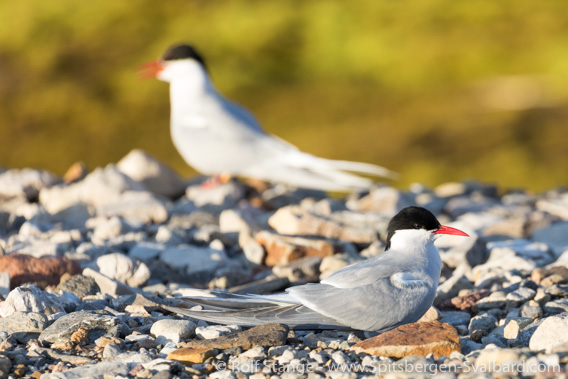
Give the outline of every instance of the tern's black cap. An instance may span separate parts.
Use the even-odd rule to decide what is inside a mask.
[[[201,55],[197,52],[195,48],[187,44],[177,44],[170,47],[163,55],[161,59],[165,61],[169,61],[185,59],[193,59],[201,63],[205,68],[205,63]]]
[[[435,230],[440,229],[441,225],[435,216],[425,208],[412,206],[403,209],[391,219],[388,225],[387,232],[388,232],[385,250],[390,249],[390,240],[397,230],[419,229],[430,230]]]

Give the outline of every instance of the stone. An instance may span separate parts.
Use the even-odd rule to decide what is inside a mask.
[[[322,280],[328,277],[340,269],[349,265],[359,262],[363,260],[360,256],[354,254],[342,253],[331,255],[323,258],[318,271],[321,271],[320,280]]]
[[[514,375],[515,371],[511,372],[511,368],[516,367],[521,367],[521,362],[522,358],[517,351],[511,349],[495,348],[491,348],[482,350],[475,360],[475,367],[469,366],[471,370],[475,369],[479,372],[486,372],[498,373],[502,370],[504,375]],[[507,367],[507,371],[505,371],[505,367]]]
[[[147,282],[151,275],[150,271],[146,264],[142,262],[136,262],[131,258],[123,254],[117,253],[110,253],[97,258],[96,263],[100,272],[104,272],[106,276],[119,281],[135,288],[143,286],[143,284]]]
[[[42,188],[46,188],[55,185],[59,180],[55,175],[47,171],[25,168],[23,169],[13,169],[6,171],[0,173],[0,198],[22,197],[28,200],[37,200],[39,193]]]
[[[321,266],[322,258],[315,256],[307,256],[302,258],[301,258],[287,264],[274,266],[272,270],[273,274],[278,277],[286,277],[291,283],[298,282],[317,282],[320,275],[319,267]]]
[[[457,296],[460,291],[465,289],[469,289],[473,288],[473,285],[465,275],[459,273],[455,273],[451,277],[447,279],[439,285],[436,291],[436,297],[434,301],[434,305],[438,305],[451,298]]]
[[[510,308],[514,308],[531,300],[535,297],[536,291],[530,288],[526,287],[522,287],[506,295],[507,305]]]
[[[198,363],[202,363],[206,360],[214,355],[214,350],[210,348],[180,348],[168,354],[167,359],[174,360],[182,363],[186,365],[190,365]]]
[[[488,313],[484,313],[476,316],[471,319],[469,325],[469,333],[472,334],[477,331],[481,331],[485,335],[489,334],[496,326],[498,321],[495,317]]]
[[[161,223],[166,221],[168,217],[167,204],[165,201],[147,192],[137,191],[126,191],[120,195],[118,199],[101,204],[96,207],[96,211],[98,215],[109,217],[119,216],[133,223]]]
[[[162,319],[155,322],[151,327],[150,332],[156,339],[156,343],[163,346],[169,342],[177,343],[183,340],[191,337],[195,335],[196,325],[195,323],[189,320]]]
[[[282,235],[308,235],[317,236],[356,243],[370,243],[377,239],[377,232],[370,228],[356,228],[331,220],[319,215],[314,214],[298,206],[287,206],[277,210],[268,220],[269,225],[278,233]]]
[[[98,287],[100,288],[100,292],[104,294],[109,294],[115,296],[120,295],[131,294],[134,292],[129,286],[122,283],[106,276],[101,273],[90,268],[84,268],[82,275],[94,279]]]
[[[48,257],[36,258],[28,255],[20,254],[12,254],[8,255],[0,256],[0,271],[9,273],[11,285],[13,289],[26,283],[41,282],[45,282],[50,285],[57,285],[62,275],[66,273],[73,275],[80,273],[81,269],[78,263],[64,257]]]
[[[245,256],[247,260],[254,264],[259,265],[263,264],[266,256],[266,252],[263,246],[251,238],[251,239],[242,246],[243,251]]]
[[[287,264],[302,257],[311,256],[322,257],[330,256],[336,253],[344,251],[344,244],[338,241],[332,241],[320,238],[309,238],[285,236],[274,234],[267,231],[261,231],[255,235],[256,242],[263,246],[266,252],[265,264],[270,267],[281,264]]]
[[[177,198],[185,193],[186,184],[175,171],[146,152],[139,149],[134,149],[117,163],[117,169],[135,181],[143,183],[147,189],[156,195],[173,198]]]
[[[538,284],[542,284],[544,286],[548,286],[559,283],[563,283],[568,282],[568,267],[564,266],[556,266],[558,261],[554,263],[555,267],[545,268],[539,268],[535,270],[531,273],[531,280]],[[542,283],[540,282],[550,277],[554,277]]]
[[[234,208],[240,200],[244,198],[245,192],[244,186],[242,184],[235,181],[230,181],[230,182],[211,187],[202,186],[201,184],[188,186],[185,193],[186,197],[194,203],[198,207],[210,207],[208,208],[219,213],[224,209]]]
[[[70,342],[73,335],[81,328],[86,329],[89,343],[93,343],[99,338],[103,336],[117,337],[120,333],[123,327],[117,318],[112,316],[92,312],[80,311],[60,317],[41,333],[38,339],[42,342],[52,343],[63,342]]]
[[[372,188],[368,194],[359,199],[350,199],[346,204],[349,209],[360,211],[380,213],[392,217],[402,209],[406,207],[416,205],[414,197],[409,193],[404,193],[392,187],[387,187],[385,186]]]
[[[121,377],[128,378],[129,367],[127,363],[119,362],[102,362],[95,364],[89,364],[69,369],[63,372],[56,372],[42,375],[41,379],[69,379],[92,378],[101,378],[112,377],[116,378]]]
[[[437,321],[430,321],[403,325],[399,327],[363,341],[351,347],[350,350],[354,351],[359,354],[363,352],[369,354],[380,356],[385,356],[395,358],[400,358],[411,355],[416,355],[425,357],[432,353],[436,360],[443,356],[448,356],[455,351],[460,351],[460,339],[455,328],[448,324]]]
[[[568,222],[559,222],[551,225],[534,231],[532,238],[536,241],[545,243],[550,246],[557,258],[568,248]]]
[[[485,263],[489,257],[489,252],[486,241],[475,235],[472,235],[460,243],[452,247],[448,250],[442,253],[441,256],[443,262],[450,267],[455,268],[463,264],[467,264],[470,268]]]
[[[160,254],[160,260],[171,268],[183,271],[189,276],[193,275],[197,276],[202,275],[210,276],[216,269],[228,259],[224,251],[208,248],[189,245],[181,245],[174,248],[168,248]]]
[[[106,204],[119,202],[123,193],[127,191],[145,191],[144,185],[131,179],[117,169],[115,165],[110,164],[103,168],[97,168],[86,177],[82,181],[68,185],[58,185],[48,188],[44,188],[40,191],[39,198],[41,203],[49,213],[54,214],[67,208],[77,203],[83,203],[91,206],[96,207]]]
[[[68,184],[74,183],[79,181],[83,179],[88,175],[89,171],[85,163],[83,162],[76,162],[69,167],[63,176],[63,181]]]
[[[508,339],[515,339],[519,336],[520,331],[532,323],[534,319],[528,318],[519,317],[517,318],[509,318],[505,319],[504,325],[503,336]]]
[[[11,315],[6,317],[0,318],[0,330],[1,330],[15,337],[19,341],[26,343],[28,339],[37,337],[48,325],[48,318],[44,314],[35,312],[16,312]]]
[[[93,278],[82,275],[74,275],[63,281],[56,287],[56,291],[65,291],[70,292],[76,295],[77,297],[82,298],[88,295],[94,295],[98,293],[100,289],[96,282]]]
[[[241,331],[240,326],[234,325],[212,325],[205,327],[196,327],[195,332],[196,336],[200,339],[205,339],[205,340],[217,338],[228,335],[236,333]]]
[[[7,297],[11,289],[10,278],[10,273],[8,272],[0,272],[0,297],[3,299]]]
[[[464,311],[468,310],[474,306],[479,300],[490,295],[492,293],[487,290],[481,290],[481,291],[470,293],[466,295],[458,296],[452,298],[444,300],[438,307],[442,310],[449,310],[456,309]]]
[[[129,257],[133,259],[142,261],[144,262],[159,257],[160,253],[166,249],[166,245],[161,243],[147,242],[140,242],[135,245],[128,253]]]
[[[566,312],[562,314],[548,317],[539,325],[530,339],[529,349],[538,351],[543,350],[549,352],[555,347],[568,342],[568,314]]]
[[[457,311],[445,311],[441,313],[441,317],[440,321],[451,325],[455,327],[462,325],[469,325],[471,319],[471,315],[467,312]]]
[[[418,321],[419,322],[425,322],[436,321],[440,319],[441,315],[439,311],[433,306],[431,306],[428,310]]]
[[[196,340],[180,343],[180,347],[185,347],[197,349],[208,349],[213,348],[223,350],[239,347],[246,350],[256,346],[278,346],[285,345],[289,329],[286,325],[274,323],[267,323],[241,332],[208,340]]]
[[[34,286],[31,285],[27,287],[19,287],[11,291],[10,293],[4,302],[0,303],[0,316],[5,317],[9,316],[19,311],[24,312],[37,312],[50,315],[65,311],[63,305],[58,297],[54,295],[41,290]]]
[[[507,301],[505,293],[501,291],[497,291],[490,294],[490,295],[481,299],[474,305],[473,309],[474,311],[483,310],[491,310],[491,309],[504,307],[507,303]]]
[[[535,301],[531,300],[523,305],[521,308],[520,315],[523,317],[532,319],[536,319],[542,317],[543,313],[543,311],[540,305]]]

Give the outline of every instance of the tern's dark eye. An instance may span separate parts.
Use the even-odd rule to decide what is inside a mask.
[[[418,223],[414,223],[413,226],[414,229],[421,229],[422,227],[422,225]]]

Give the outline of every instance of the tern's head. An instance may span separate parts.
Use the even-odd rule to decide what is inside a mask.
[[[392,238],[396,232],[406,230],[424,231],[432,236],[444,234],[453,235],[468,236],[466,233],[454,228],[442,225],[431,212],[424,208],[412,206],[403,209],[391,219],[388,225],[387,232],[386,251],[390,248]]]
[[[143,66],[145,78],[155,77],[163,81],[170,82],[179,78],[190,77],[198,75],[202,76],[206,71],[205,63],[201,55],[197,52],[195,48],[186,44],[178,44],[170,47],[162,56],[158,61],[151,62]]]

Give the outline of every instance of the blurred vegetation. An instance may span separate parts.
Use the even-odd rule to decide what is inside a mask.
[[[185,41],[195,44],[205,57],[218,90],[252,110],[266,128],[308,152],[331,158],[359,160],[383,165],[401,173],[401,188],[415,181],[431,185],[470,178],[499,183],[502,187],[523,187],[538,191],[568,183],[568,144],[564,125],[568,115],[568,2],[560,0],[541,2],[477,0],[458,2],[447,0],[381,0],[181,1],[122,0],[83,2],[71,0],[0,1],[0,165],[8,168],[33,166],[61,174],[75,161],[84,160],[90,168],[117,161],[133,148],[143,148],[187,176],[193,173],[176,152],[169,138],[169,104],[167,83],[139,80],[136,67],[159,56],[170,44]]]

